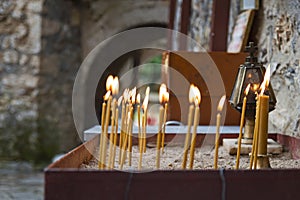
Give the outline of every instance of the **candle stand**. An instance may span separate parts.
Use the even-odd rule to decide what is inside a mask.
[[[249,54],[246,58],[244,64],[240,65],[233,88],[230,99],[229,101],[232,107],[241,112],[242,104],[244,96],[243,92],[249,83],[251,88],[247,97],[246,113],[244,131],[243,137],[242,139],[241,154],[249,154],[251,151],[251,147],[253,140],[255,120],[256,110],[256,99],[260,84],[263,82],[263,76],[265,72],[265,68],[261,64],[257,62],[257,57],[255,56],[258,48],[254,46],[253,42],[250,42],[246,49]],[[259,145],[265,145],[266,148],[268,148],[268,153],[281,153],[283,147],[274,141],[267,142],[267,139],[265,143]],[[275,109],[276,102],[276,98],[273,90],[270,84],[268,88],[269,104],[269,112]],[[235,154],[237,147],[237,141],[229,140],[225,139],[224,144],[231,154]],[[266,160],[266,155],[260,155],[263,157],[259,160]]]

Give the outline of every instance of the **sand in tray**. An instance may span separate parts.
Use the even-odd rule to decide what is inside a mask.
[[[181,168],[183,153],[183,147],[179,146],[171,146],[173,147],[166,146],[164,149],[164,153],[161,154],[160,167],[161,170],[180,170]],[[194,169],[213,169],[214,155],[214,147],[206,145],[200,148],[196,148],[195,155],[194,165]],[[289,152],[283,152],[282,154],[276,155],[270,155],[270,164],[273,169],[280,168],[300,168],[300,160],[294,160]],[[233,169],[235,168],[236,156],[234,155],[230,155],[224,147],[220,145],[219,149],[218,168]],[[147,148],[146,153],[143,154],[142,164],[143,170],[156,170],[156,148]],[[138,168],[139,155],[137,146],[133,146],[132,155],[132,166],[128,166],[128,155],[123,167],[123,171],[130,170],[137,170]],[[94,169],[98,169],[98,161],[94,158],[87,163],[83,163],[80,168]],[[242,155],[240,159],[240,169],[248,169],[250,164],[249,163],[250,161],[249,156]],[[119,163],[118,165],[119,156],[119,152],[117,148],[116,155],[115,165],[114,169],[119,169]],[[188,160],[187,168],[188,169],[189,165],[189,161]],[[106,160],[108,161],[108,155]]]

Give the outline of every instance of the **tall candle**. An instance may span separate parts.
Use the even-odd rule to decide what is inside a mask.
[[[142,159],[144,150],[142,149],[144,148],[143,144],[144,130],[145,132],[144,126],[142,126],[141,135],[141,145],[139,150],[141,151],[139,152],[140,154],[138,168],[139,170],[142,169]],[[142,125],[144,122],[144,117],[145,117],[143,114],[142,119]]]
[[[146,145],[147,129],[147,124],[148,107],[149,99],[150,91],[150,87],[147,87],[146,90],[145,94],[145,98],[143,102],[143,103],[142,107],[143,105],[144,115],[144,120],[142,124],[143,124],[143,130],[144,128],[143,134],[144,132],[143,139],[143,151],[145,154],[146,150]]]
[[[214,168],[217,169],[218,167],[218,156],[219,140],[219,136],[220,138],[219,134],[220,122],[221,116],[219,112],[217,115],[216,131],[215,142],[215,151]]]
[[[163,122],[162,125],[163,123],[162,127],[163,125],[162,130],[162,136],[161,141],[162,153],[164,152],[165,138],[166,123],[167,117],[168,103],[165,103],[164,110]]]
[[[269,96],[265,95],[264,93],[266,89],[268,86],[270,78],[270,65],[269,65],[266,71],[264,78],[264,80],[261,86],[260,97],[260,109],[259,128],[257,154],[260,156],[267,156],[267,149],[268,131],[268,123],[269,103]]]
[[[137,116],[138,120],[137,118],[138,130],[138,145],[139,153],[142,147],[142,143],[141,130],[141,126],[140,121],[141,123],[140,114],[140,95],[138,92],[137,96],[137,100],[136,98],[137,104]]]
[[[110,168],[112,164],[113,144],[115,128],[115,115],[116,103],[116,99],[114,98],[112,103],[112,107],[111,112],[112,110],[111,119],[111,130],[109,140],[109,154],[108,165]]]
[[[217,169],[218,167],[218,153],[219,145],[220,131],[219,133],[221,118],[221,114],[220,114],[223,108],[223,106],[225,102],[226,97],[227,96],[223,95],[220,100],[219,102],[218,109],[218,113],[216,119],[216,128],[215,145],[215,151],[214,164],[214,168]]]
[[[193,86],[192,89],[192,91],[194,98],[193,98],[195,105],[194,119],[193,130],[191,143],[190,152],[190,161],[189,168],[192,169],[193,169],[194,159],[194,155],[196,143],[197,129],[199,123],[200,113],[200,108],[199,106],[201,102],[201,94],[199,88],[195,86]]]
[[[191,143],[190,154],[190,161],[189,168],[192,169],[193,169],[194,159],[195,146],[196,144],[197,128],[199,123],[200,114],[200,110],[199,105],[196,105],[196,107],[194,117],[194,121],[192,137]]]
[[[184,152],[182,164],[182,169],[186,169],[187,158],[188,152],[190,141],[190,135],[192,122],[194,109],[194,105],[190,105],[189,109],[188,118],[187,131],[185,139],[184,148]]]
[[[128,141],[129,134],[128,134],[130,130],[130,125],[131,115],[131,111],[133,110],[129,109],[129,111],[126,121],[126,125],[127,123],[126,129],[127,129],[125,134],[122,148],[122,153],[121,158],[120,169],[123,169],[123,167],[126,157],[126,152]]]
[[[162,101],[163,99],[162,103],[166,103],[164,105],[164,111],[162,127],[162,137],[161,142],[162,152],[163,154],[165,142],[165,133],[166,127],[167,115],[168,109],[169,93],[167,91],[167,89],[166,89],[163,94],[163,98]]]
[[[245,97],[243,99],[242,110],[240,123],[240,127],[238,141],[238,145],[236,161],[236,169],[239,169],[240,154],[241,148],[242,135],[242,131],[244,124],[245,113],[246,109],[247,99],[247,95],[249,91],[250,87],[250,85],[249,83],[245,90],[244,95],[245,93]]]
[[[121,163],[122,147],[122,145],[124,140],[124,136],[125,120],[125,101],[123,96],[122,103],[121,119],[121,128],[120,132],[119,145],[119,164]]]
[[[144,128],[143,134],[144,132],[143,139],[143,151],[145,154],[146,150],[147,136],[147,127],[148,121],[147,123],[148,115],[148,111],[149,110],[145,109],[144,114],[144,120],[143,127],[144,125],[143,130]]]
[[[106,162],[107,146],[107,141],[108,129],[110,118],[110,113],[112,97],[110,96],[107,103],[106,113],[105,120],[105,125],[103,139],[103,143],[102,158],[101,162],[102,164],[102,168],[105,168],[106,166]]]
[[[114,142],[113,148],[114,146],[113,151],[112,164],[111,168],[115,167],[114,166],[116,153],[117,140],[118,130],[118,122],[119,110],[117,107],[115,114],[116,112],[115,122],[115,126],[116,126],[114,134],[114,139],[113,144]]]
[[[254,130],[253,140],[252,144],[252,148],[250,158],[250,167],[248,168],[252,169],[253,167],[253,163],[255,160],[255,169],[256,167],[257,153],[258,137],[259,128],[260,108],[260,100],[259,96],[257,96],[256,107],[255,125]]]
[[[130,109],[130,116],[129,116],[130,118],[128,132],[129,136],[128,139],[128,143],[129,157],[128,160],[129,158],[129,163],[128,163],[130,167],[132,164],[132,134],[133,118],[133,108],[131,104]]]
[[[102,159],[102,152],[103,140],[105,119],[105,114],[106,104],[107,103],[103,102],[102,107],[101,123],[101,133],[100,138],[99,153],[98,168],[101,169],[102,167],[101,161]]]
[[[161,141],[161,137],[163,118],[164,108],[161,106],[160,105],[159,116],[158,130],[157,137],[156,154],[156,169],[159,169],[160,167],[160,155]]]

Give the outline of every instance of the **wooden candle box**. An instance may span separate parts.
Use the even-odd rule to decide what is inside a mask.
[[[128,172],[124,172],[116,170],[97,170],[79,169],[80,165],[92,159],[91,153],[99,144],[99,136],[95,137],[76,148],[57,161],[53,163],[45,169],[45,200],[60,199],[163,199],[241,199],[245,200],[262,199],[288,199],[295,200],[299,196],[300,174],[300,169],[279,169],[257,170],[226,170],[222,169],[216,170],[212,169],[206,170],[158,170],[145,173]],[[244,62],[246,54],[229,54],[221,52],[210,53],[212,60],[207,59],[206,54],[200,53],[180,52],[176,54],[171,53],[170,58],[170,65],[190,81],[200,86],[201,92],[203,96],[203,101],[201,104],[201,116],[200,124],[209,124],[215,115],[211,110],[211,105],[215,105],[221,94],[216,94],[210,93],[202,76],[197,73],[197,70],[209,70],[213,60],[218,67],[224,83],[227,100],[230,95],[234,82],[238,66]],[[165,77],[170,80],[170,86],[179,89],[174,97],[171,92],[169,119],[186,122],[187,109],[180,110],[178,102],[185,101],[184,105],[188,105],[186,95],[189,85],[179,82],[180,78],[170,71],[169,77]],[[295,158],[300,159],[300,139],[279,134],[269,134],[269,138],[276,140],[291,152]],[[226,125],[239,125],[239,113],[235,111],[227,105],[226,117],[224,123]],[[205,137],[214,137],[214,135],[207,135],[203,132],[199,131],[197,137],[197,144],[200,145]],[[224,138],[237,138],[237,133],[222,132],[220,142]],[[169,133],[165,135],[167,141],[173,139],[176,133]],[[176,138],[183,144],[184,138],[184,134]],[[155,141],[155,136],[149,138],[148,142]]]
[[[196,198],[207,199],[295,199],[299,196],[300,174],[300,170],[296,169],[279,169],[257,170],[226,170],[222,169],[216,170],[160,170],[149,172],[140,173],[132,172],[124,172],[116,170],[97,170],[79,169],[80,165],[92,159],[90,151],[97,147],[99,143],[99,137],[97,136],[76,148],[54,163],[45,169],[45,198],[48,199],[194,199]],[[290,150],[295,158],[300,158],[300,139],[279,134],[270,134],[268,138],[273,138]],[[235,138],[238,134],[227,133],[223,133],[220,138]],[[197,136],[197,145],[201,144],[205,135],[200,133]],[[171,140],[175,134],[166,134],[166,141]],[[155,140],[154,136],[151,140]]]

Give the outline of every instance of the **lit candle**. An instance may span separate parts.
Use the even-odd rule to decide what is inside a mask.
[[[143,140],[144,134],[144,126],[142,126],[141,139],[141,145],[139,150],[140,150],[139,152],[140,154],[138,168],[140,171],[142,168],[142,160],[144,149],[143,151],[144,147],[143,142],[144,144]],[[142,117],[142,125],[144,121],[144,114]]]
[[[165,140],[165,133],[166,129],[167,115],[168,109],[168,105],[167,101],[164,105],[164,111],[163,122],[162,135],[162,139],[161,143],[162,147],[162,153],[164,152]],[[166,91],[165,98],[169,98],[169,93],[167,92]]]
[[[160,105],[159,116],[158,130],[157,137],[156,153],[156,168],[159,169],[160,165],[160,155],[161,139],[161,131],[163,118],[164,108],[161,106]]]
[[[238,140],[238,145],[236,161],[236,169],[239,169],[240,154],[241,148],[242,132],[242,131],[244,124],[244,120],[246,108],[247,100],[247,96],[251,85],[249,84],[248,84],[244,92],[245,95],[243,99],[242,110],[240,124],[240,128]]]
[[[216,128],[215,145],[215,153],[214,164],[214,168],[217,169],[218,167],[218,153],[219,143],[220,133],[219,133],[221,117],[221,113],[225,102],[226,97],[227,96],[223,95],[220,100],[218,106],[218,112],[217,117]]]
[[[257,154],[260,156],[266,156],[267,154],[267,149],[268,129],[268,123],[269,103],[269,96],[264,94],[265,91],[269,84],[270,76],[270,65],[269,65],[266,70],[263,83],[261,85],[260,89],[261,89],[259,97],[260,109],[259,125],[258,134],[257,149],[256,156],[256,160],[254,160],[254,169],[256,169],[257,165]]]
[[[142,143],[141,138],[141,133],[140,118],[140,94],[138,93],[136,98],[137,108],[137,115],[138,131],[138,147],[140,153],[140,151],[142,146],[141,143]]]
[[[113,148],[114,146],[113,150],[112,165],[111,169],[112,168],[114,167],[116,152],[117,141],[118,129],[118,122],[119,110],[117,107],[115,114],[116,112],[115,116],[116,114],[115,122],[115,126],[116,124],[114,139],[113,144],[114,142]]]
[[[102,109],[101,122],[101,131],[100,140],[99,151],[99,155],[98,168],[101,169],[102,167],[101,161],[102,159],[102,154],[103,138],[104,133],[105,121],[105,115],[106,105],[105,101],[107,100],[110,95],[110,91],[108,91],[104,97],[104,101],[102,105]]]
[[[101,163],[100,168],[103,169],[106,167],[106,154],[107,148],[106,150],[107,142],[107,135],[110,118],[111,103],[112,99],[111,95],[110,94],[112,93],[107,93],[109,94],[107,104],[105,115],[104,132],[102,140],[101,160]],[[111,75],[109,75],[106,82],[106,90],[111,92],[112,91],[113,83],[113,76]]]
[[[122,102],[121,115],[121,127],[119,139],[119,158],[118,162],[120,165],[121,161],[122,147],[123,137],[124,121],[125,111],[125,107],[124,94],[123,92],[123,96],[120,97],[119,100],[120,101]]]
[[[162,127],[162,136],[161,140],[162,154],[164,150],[165,140],[165,133],[166,127],[167,115],[168,105],[169,97],[169,93],[167,91],[166,85],[164,84],[162,84],[165,89],[163,89],[162,100],[162,104],[164,104],[164,111]]]
[[[122,151],[121,160],[120,169],[123,169],[123,166],[125,162],[126,156],[126,151],[128,142],[128,138],[129,134],[128,134],[130,131],[130,124],[132,120],[131,121],[131,116],[132,108],[130,108],[128,113],[127,120],[126,118],[127,127],[125,128],[127,128],[126,132],[127,132],[124,137],[124,143],[123,141]]]
[[[108,166],[112,168],[112,162],[113,152],[113,148],[114,142],[113,144],[115,132],[115,112],[117,105],[117,101],[115,97],[118,93],[119,89],[119,82],[118,77],[114,77],[112,80],[112,84],[111,84],[110,88],[114,97],[112,101],[111,116],[111,130],[109,142],[109,153]]]
[[[129,90],[128,88],[124,90],[122,100],[122,105],[121,122],[121,127],[119,143],[119,166],[121,162],[122,149],[124,141],[125,136],[126,124],[126,115],[128,111],[128,107],[126,103],[127,103],[128,98],[128,94]]]
[[[128,136],[128,143],[129,157],[129,159],[128,157],[129,161],[128,163],[130,167],[132,164],[132,134],[133,118],[133,108],[131,105],[130,110],[130,114],[129,119],[130,117],[129,121],[128,134],[129,138]]]
[[[165,110],[163,106],[161,105],[159,111],[159,118],[157,138],[156,159],[156,168],[159,169],[160,165],[160,150],[162,146],[162,137],[163,127],[164,110]],[[165,84],[161,84],[159,91],[159,102],[162,104],[164,103],[165,94],[167,90]]]
[[[194,118],[193,130],[191,143],[190,152],[190,163],[189,168],[192,169],[193,169],[194,159],[194,155],[196,143],[197,129],[199,123],[200,113],[200,108],[199,106],[201,102],[201,94],[199,89],[195,86],[193,90],[194,94],[195,107]]]
[[[113,144],[115,128],[115,115],[116,103],[116,99],[114,98],[112,103],[112,107],[111,112],[112,110],[111,119],[111,130],[109,140],[109,154],[108,165],[111,169],[112,167],[112,160],[113,148]]]
[[[253,137],[252,148],[250,158],[250,169],[252,169],[253,165],[254,160],[256,166],[257,157],[257,153],[258,137],[259,124],[260,112],[260,99],[258,94],[257,93],[256,109],[255,124]]]
[[[108,101],[106,109],[105,126],[104,130],[103,141],[102,158],[101,164],[102,162],[102,167],[105,168],[106,166],[107,143],[108,127],[109,126],[110,110],[112,98],[111,95],[108,100]]]
[[[144,130],[143,143],[143,151],[145,154],[146,150],[146,141],[147,127],[148,111],[148,106],[150,91],[150,87],[147,87],[146,89],[145,98],[142,106],[144,111],[144,120],[143,125]]]
[[[139,170],[142,169],[142,164],[143,154],[146,150],[146,134],[147,116],[147,111],[149,99],[150,88],[148,87],[147,87],[144,100],[142,106],[143,113],[142,118],[142,122],[141,139],[141,143],[140,154],[138,168]]]
[[[130,118],[131,118],[129,126],[129,133],[128,131],[129,135],[128,140],[129,158],[129,166],[133,165],[132,164],[132,134],[133,118],[133,105],[135,104],[136,94],[136,86],[131,92],[131,98],[130,109],[132,109]]]
[[[188,117],[187,131],[185,139],[184,148],[184,152],[182,164],[182,169],[186,169],[187,158],[189,145],[190,143],[190,136],[192,121],[193,117],[194,107],[193,103],[195,102],[194,97],[194,91],[193,93],[194,87],[193,89],[194,85],[192,83],[189,90],[189,100],[190,104],[189,108]]]

